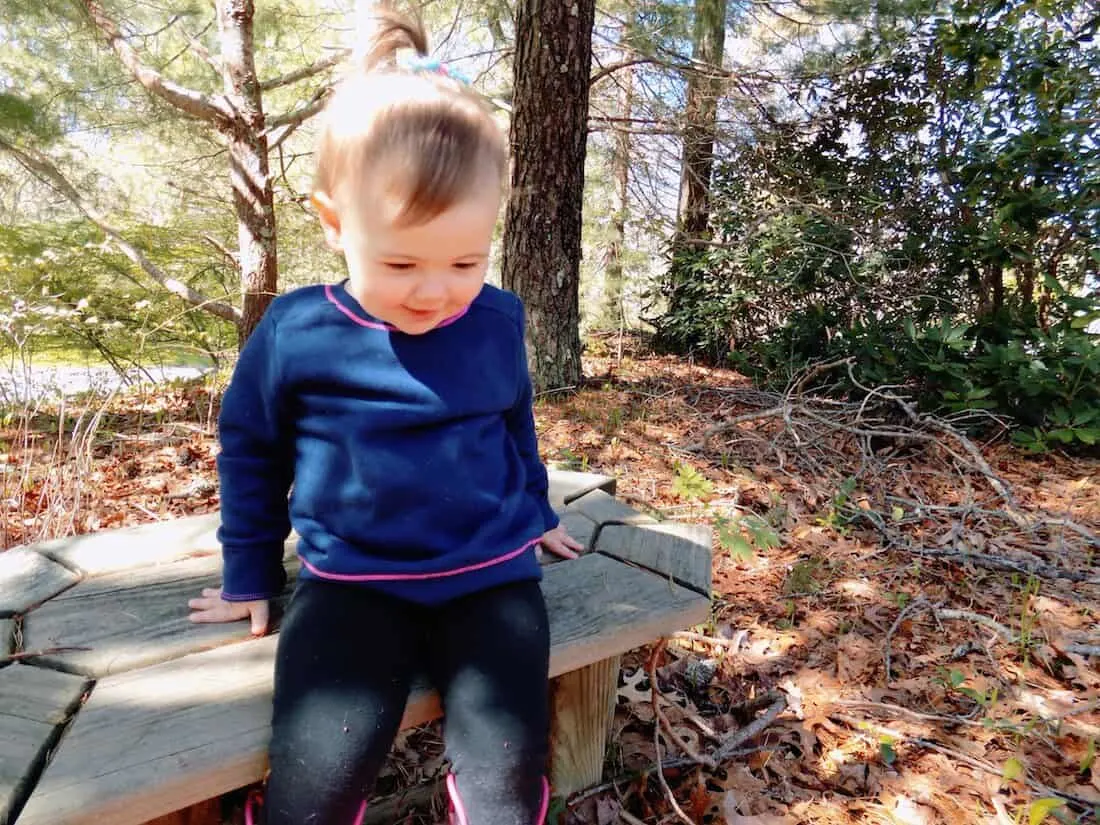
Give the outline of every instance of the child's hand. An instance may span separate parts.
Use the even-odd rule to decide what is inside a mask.
[[[206,588],[202,592],[202,597],[189,600],[188,605],[193,611],[189,617],[191,622],[202,623],[214,623],[238,621],[250,618],[252,635],[263,636],[268,628],[270,612],[268,600],[233,602],[226,601],[221,598],[222,590]]]
[[[578,559],[578,551],[584,550],[584,546],[568,535],[564,527],[560,525],[544,533],[541,539],[541,546],[550,552],[565,559]]]

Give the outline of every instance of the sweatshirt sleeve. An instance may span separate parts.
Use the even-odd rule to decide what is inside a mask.
[[[507,426],[526,468],[527,492],[538,505],[543,515],[545,530],[551,530],[559,524],[559,518],[550,505],[548,494],[548,477],[546,469],[539,457],[533,412],[533,390],[529,372],[525,342],[525,322],[523,304],[516,298],[515,320],[518,328],[519,342],[517,349],[518,361],[519,390],[515,404],[507,415]]]
[[[230,601],[259,600],[276,596],[282,591],[287,579],[282,560],[284,543],[290,531],[288,494],[293,478],[293,435],[285,415],[281,393],[277,331],[272,311],[268,311],[244,346],[223,401],[218,423],[221,448],[217,463],[221,492],[221,526],[218,533],[223,553],[223,599]]]

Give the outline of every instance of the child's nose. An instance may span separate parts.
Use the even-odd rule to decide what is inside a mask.
[[[447,294],[446,279],[443,273],[428,273],[418,283],[415,296],[419,304],[430,304],[445,301]]]

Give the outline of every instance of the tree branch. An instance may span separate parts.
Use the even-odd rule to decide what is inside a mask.
[[[81,0],[92,21],[103,34],[123,64],[146,90],[187,114],[202,120],[218,124],[232,119],[232,111],[222,100],[212,98],[168,80],[157,71],[143,62],[122,35],[117,26],[108,16],[98,0]]]
[[[16,147],[0,136],[0,150],[7,151],[36,178],[57,191],[73,204],[85,217],[97,226],[120,247],[124,254],[140,267],[151,278],[171,293],[191,304],[227,321],[237,323],[241,312],[228,303],[207,298],[179,280],[168,276],[131,244],[92,207],[84,201],[80,194],[49,159],[33,149]]]
[[[317,61],[311,65],[259,83],[261,90],[266,91],[295,83],[321,73],[339,64],[351,53],[351,49],[343,49],[330,56]]]
[[[268,134],[281,127],[297,128],[306,120],[314,116],[322,111],[329,95],[330,89],[326,87],[317,91],[308,103],[293,111],[268,118],[267,123],[267,130]]]

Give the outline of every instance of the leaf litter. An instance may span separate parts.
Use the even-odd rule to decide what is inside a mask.
[[[805,375],[784,393],[764,393],[733,372],[649,354],[630,340],[622,358],[607,338],[594,338],[585,359],[586,381],[576,392],[547,394],[535,404],[543,458],[553,466],[615,475],[624,501],[659,517],[714,526],[714,605],[709,621],[656,646],[625,655],[603,783],[555,803],[551,818],[560,825],[691,822],[742,825],[785,823],[991,823],[1096,821],[1100,807],[1100,625],[1096,535],[1100,530],[1100,460],[1060,455],[1024,456],[1001,441],[978,443],[963,435],[965,422],[935,422],[880,394],[843,404],[817,396]],[[0,427],[2,546],[207,512],[218,508],[215,465],[218,386],[210,382],[183,383],[9,416]],[[438,780],[446,766],[438,724],[403,733],[379,782],[375,821],[419,823],[446,819]]]

